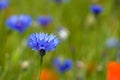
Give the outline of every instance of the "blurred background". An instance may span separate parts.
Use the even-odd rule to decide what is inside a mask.
[[[120,63],[119,65],[120,57],[119,43],[120,29],[120,0],[0,0],[0,80],[120,80]],[[32,33],[38,33],[42,32],[50,34],[54,34],[60,39],[61,43],[57,47],[55,51],[52,51],[46,54],[44,57],[41,76],[39,75],[40,67],[40,58],[39,54],[27,46],[27,40]],[[19,32],[19,30],[9,27],[13,24],[6,24],[6,22],[11,16],[16,15],[18,16],[22,14],[28,15],[32,18],[32,22],[30,26],[23,32]],[[97,14],[91,9],[91,5],[100,5],[103,10]],[[45,15],[48,19],[47,23],[44,26],[41,21],[37,18],[42,16],[44,20]],[[63,67],[59,67],[63,70],[57,68],[60,66],[55,66],[54,63],[56,58],[59,58],[59,61]],[[69,63],[65,60],[70,60],[70,63]],[[3,4],[2,1],[6,1]]]

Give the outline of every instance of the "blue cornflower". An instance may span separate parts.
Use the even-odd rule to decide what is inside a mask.
[[[0,10],[7,8],[9,4],[9,0],[0,0]]]
[[[60,3],[64,0],[53,0],[57,3]]]
[[[51,16],[39,16],[37,19],[38,24],[42,26],[46,26],[45,27],[49,25],[52,21],[53,20]]]
[[[53,63],[56,69],[61,73],[63,73],[71,69],[72,67],[72,61],[70,59],[66,59],[63,63],[60,58],[55,58]]]
[[[120,43],[118,39],[116,38],[111,38],[113,37],[109,38],[106,42],[107,47],[110,48],[115,48],[119,47]]]
[[[49,52],[52,50],[55,50],[56,46],[60,43],[60,40],[53,34],[49,35],[44,33],[34,33],[36,34],[31,34],[28,40],[28,45],[31,49],[32,47],[32,50],[40,51]]]
[[[60,3],[64,3],[62,2],[66,3],[70,2],[70,0],[50,0],[53,1],[59,4]]]
[[[90,8],[91,12],[95,14],[96,15],[101,14],[99,13],[103,12],[103,7],[99,5],[94,5],[90,6]]]
[[[25,31],[30,25],[31,27],[32,22],[32,18],[28,15],[22,15],[24,14],[17,16],[18,15],[14,15],[7,19],[6,24],[8,27],[14,30],[16,30],[21,33]]]

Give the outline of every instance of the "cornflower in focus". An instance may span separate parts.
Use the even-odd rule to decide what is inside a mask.
[[[51,16],[39,16],[37,19],[38,24],[44,27],[46,27],[50,25],[50,22],[51,24],[53,20]]]
[[[0,0],[0,10],[7,8],[9,4],[9,0]]]
[[[19,15],[14,15],[8,18],[6,22],[6,25],[11,29],[16,30],[21,33],[25,31],[30,25],[31,27],[32,22],[32,18],[28,15],[20,14],[22,15],[17,16]]]
[[[44,33],[34,33],[36,34],[31,34],[28,40],[28,45],[31,49],[32,47],[32,51],[33,50],[39,51],[39,53],[41,57],[41,62],[42,64],[42,60],[43,56],[47,53],[45,52],[51,52],[49,51],[55,50],[56,46],[60,43],[60,40],[53,34],[49,35]]]
[[[94,17],[98,17],[99,14],[103,12],[103,7],[99,5],[91,5],[90,7],[90,11],[96,16]]]
[[[72,70],[72,61],[69,59],[64,60],[64,62],[61,62],[63,61],[59,58],[55,58],[53,62],[54,67],[61,73],[63,73],[70,70],[71,68]]]

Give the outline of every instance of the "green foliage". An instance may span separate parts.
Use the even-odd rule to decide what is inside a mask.
[[[56,31],[57,26],[61,25],[66,27],[70,32],[70,35],[67,41],[61,41],[61,43],[57,48],[56,50],[45,55],[43,63],[43,68],[47,68],[52,69],[52,70],[57,72],[54,68],[52,64],[54,62],[52,62],[55,57],[61,56],[64,58],[69,58],[73,60],[74,62],[73,69],[65,74],[63,75],[67,78],[65,80],[71,79],[72,80],[76,80],[77,76],[81,76],[84,80],[105,80],[107,75],[107,66],[108,62],[112,60],[116,60],[116,55],[117,49],[110,49],[106,48],[105,41],[106,43],[106,39],[112,36],[118,37],[120,32],[120,21],[119,23],[120,14],[119,9],[113,8],[116,6],[112,0],[102,0],[97,4],[101,4],[104,8],[104,12],[98,17],[99,18],[92,21],[94,22],[88,22],[88,16],[92,16],[94,18],[92,14],[89,9],[89,7],[92,3],[92,1],[88,0],[72,0],[68,3],[63,3],[58,5],[50,0],[11,0],[10,5],[7,9],[0,11],[0,80],[36,80],[39,75],[39,58],[38,54],[37,54],[25,45],[25,41],[29,36],[31,33],[42,32],[54,33],[57,34]],[[25,31],[24,33],[20,34],[17,32],[9,29],[5,24],[6,19],[10,16],[16,14],[29,14],[32,16],[33,20],[36,20],[38,16],[43,15],[52,15],[54,20],[52,24],[53,25],[50,25],[48,29],[37,26],[33,24],[30,28]],[[26,60],[30,62],[29,66],[26,70],[22,69],[21,65],[23,61],[25,61]],[[79,60],[83,62],[84,62],[85,66],[82,68],[77,68],[75,62]],[[71,51],[71,46],[74,45],[75,47],[75,51],[73,54]],[[103,69],[100,71],[97,70],[98,65],[102,65]],[[106,56],[102,56],[104,51],[106,54]],[[61,79],[61,77],[59,74],[59,79]]]

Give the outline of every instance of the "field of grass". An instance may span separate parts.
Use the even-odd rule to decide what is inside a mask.
[[[107,80],[107,67],[109,62],[112,61],[118,61],[116,60],[120,57],[116,57],[117,54],[119,50],[119,48],[108,48],[106,45],[106,40],[107,40],[112,37],[119,38],[120,34],[120,3],[117,4],[114,2],[118,0],[70,0],[67,2],[65,2],[58,4],[51,0],[10,0],[10,4],[9,4],[8,8],[5,9],[0,11],[0,80],[38,80],[40,68],[40,59],[38,54],[26,45],[26,42],[30,34],[38,32],[53,33],[58,36],[57,29],[59,26],[63,26],[67,29],[68,29],[70,33],[68,39],[64,40],[61,39],[61,42],[57,47],[55,51],[52,51],[46,54],[43,61],[42,70],[47,69],[48,69],[55,73],[54,77],[55,76],[59,76],[57,80]],[[6,20],[11,16],[16,14],[18,15],[22,14],[26,14],[31,16],[33,20],[33,24],[23,33],[20,33],[14,30],[9,29],[6,25]],[[73,61],[73,65],[72,69],[62,74],[61,74],[55,69],[53,65],[53,61],[56,57],[60,57],[64,59],[70,59]],[[53,21],[47,28],[41,27],[42,26],[36,24],[37,18],[38,16],[42,16],[43,15],[49,15],[53,17]],[[100,5],[104,8],[103,12],[100,14],[98,18],[94,18],[94,16],[90,11],[90,6],[95,3]],[[22,64],[24,61],[28,61],[29,65],[26,69],[23,69]],[[76,62],[80,61],[82,64]],[[80,78],[82,79],[77,79]],[[52,79],[47,79],[50,80]]]

